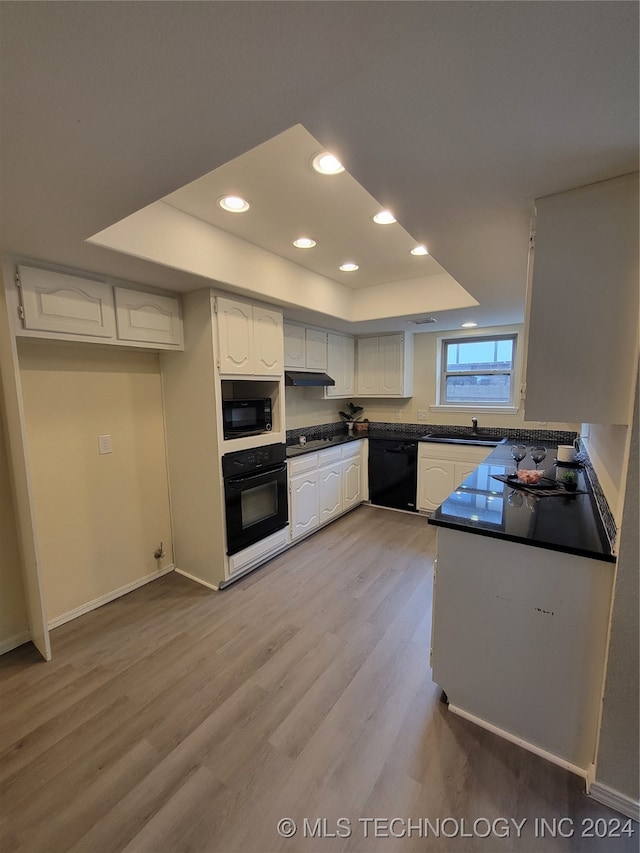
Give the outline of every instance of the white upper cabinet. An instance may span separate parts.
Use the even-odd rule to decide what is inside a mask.
[[[247,304],[218,297],[217,302],[219,342],[219,369],[222,374],[253,374],[253,323],[252,306]]]
[[[320,371],[326,371],[327,367],[327,332],[320,330],[307,328],[305,331],[306,355],[306,367],[311,370]]]
[[[279,312],[218,296],[217,300],[219,360],[219,372],[224,375],[281,376],[283,369],[283,337],[282,316]]]
[[[533,274],[529,297],[525,411],[525,419],[578,423],[629,424],[638,318],[638,174],[633,174],[536,200],[537,212]]]
[[[306,367],[306,345],[305,328],[294,324],[284,323],[284,363],[286,368],[298,368],[302,369]]]
[[[105,339],[116,338],[113,288],[108,284],[42,269],[20,266],[18,270],[22,301],[23,327],[28,330],[87,336]]]
[[[180,303],[177,298],[158,295],[116,287],[114,291],[118,337],[122,340],[158,343],[180,347],[183,342],[182,323],[180,309]]]
[[[284,323],[284,366],[288,368],[323,372],[327,370],[327,332],[319,329],[309,328],[292,323]]]
[[[254,375],[280,376],[283,372],[283,323],[282,314],[279,312],[253,305]]]
[[[362,396],[373,396],[379,393],[380,387],[379,364],[379,339],[374,337],[357,339],[357,395]]]
[[[183,326],[179,299],[175,295],[151,293],[48,270],[19,265],[18,270],[20,324],[15,328],[18,335],[73,340],[162,349],[183,349]]]
[[[375,337],[366,337],[357,339],[356,397],[410,397],[412,393],[413,355],[413,336],[404,334],[394,334]]]
[[[335,386],[329,386],[325,388],[325,398],[346,398],[354,396],[355,378],[355,338],[337,334],[329,333],[327,337],[327,373],[336,382]]]

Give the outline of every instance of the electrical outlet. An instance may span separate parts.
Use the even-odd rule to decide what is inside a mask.
[[[112,444],[111,435],[99,435],[98,438],[99,454],[101,455],[108,454],[112,453]]]
[[[420,421],[427,421],[428,419],[428,414],[427,410],[418,410],[417,413],[417,420]]]

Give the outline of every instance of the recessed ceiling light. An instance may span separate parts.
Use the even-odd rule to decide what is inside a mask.
[[[429,254],[427,248],[423,245],[418,245],[411,250],[411,254],[415,256],[423,256]]]
[[[342,271],[348,272],[355,271],[359,269],[359,265],[354,263],[350,262],[348,263],[344,263],[338,268]]]
[[[396,222],[395,218],[391,212],[387,210],[384,210],[379,212],[373,216],[373,221],[378,224],[391,224]]]
[[[218,200],[218,202],[221,208],[228,212],[239,213],[248,211],[250,207],[250,203],[241,197],[235,196],[226,196]]]
[[[462,324],[462,328],[472,328],[477,326],[478,324],[475,322],[466,322]]]
[[[333,175],[338,174],[344,171],[344,168],[335,156],[323,150],[312,159],[312,165],[315,170],[321,174],[326,175]]]
[[[293,244],[296,248],[305,249],[313,248],[316,244],[316,241],[310,238],[305,237],[301,237],[293,241]]]

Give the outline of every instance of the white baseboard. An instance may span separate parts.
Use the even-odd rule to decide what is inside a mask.
[[[640,823],[640,803],[601,783],[594,781],[590,785],[588,793],[591,798]]]
[[[10,651],[30,641],[31,635],[29,631],[27,630],[0,641],[0,655]]]
[[[190,580],[195,582],[211,590],[218,591],[218,587],[190,574],[185,571],[175,567],[175,572]]]
[[[562,767],[580,777],[587,779],[587,769],[581,768],[556,755],[549,752],[516,736],[511,733],[496,726],[454,705],[449,704],[448,708],[453,713],[458,715],[483,728],[543,758],[552,763]]]
[[[61,626],[61,625],[114,600],[162,576],[174,571],[174,565],[172,564],[164,568],[151,574],[147,575],[104,595],[99,597],[53,619],[48,622],[49,630]]]

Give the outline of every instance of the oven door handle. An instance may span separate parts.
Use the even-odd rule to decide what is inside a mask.
[[[253,475],[231,478],[226,481],[231,485],[236,485],[246,483],[258,479],[271,478],[274,474],[278,474],[286,471],[286,463],[276,468],[270,468]]]

